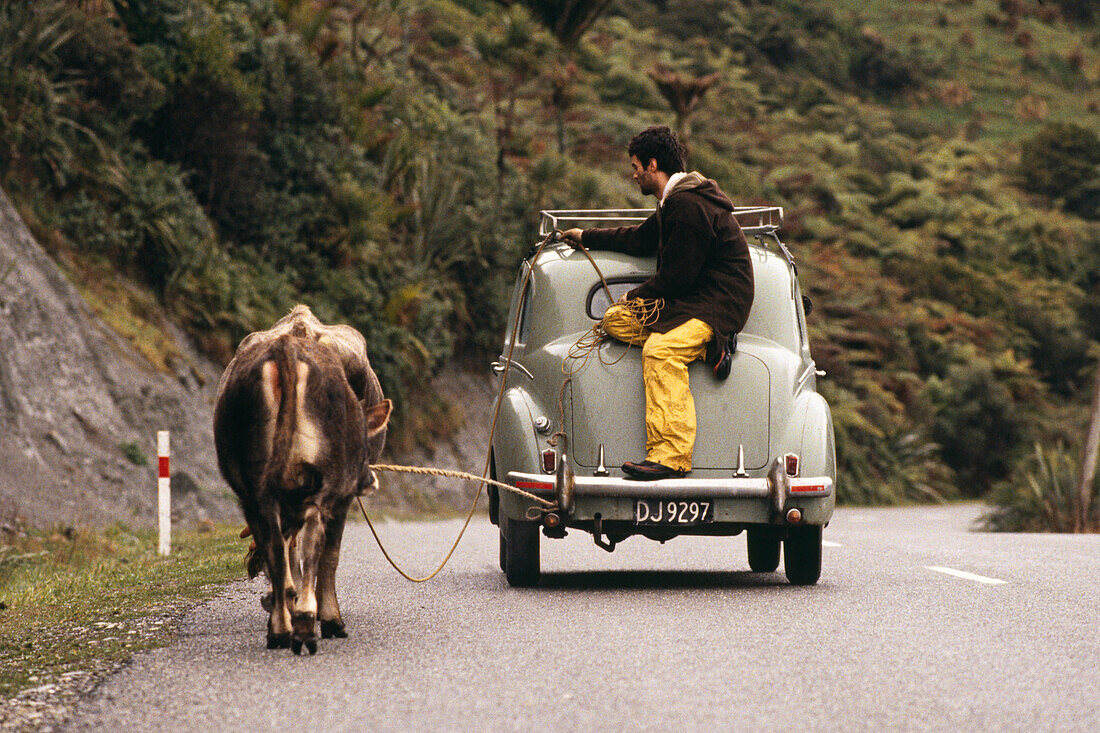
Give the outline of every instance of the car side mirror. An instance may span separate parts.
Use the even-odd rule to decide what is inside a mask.
[[[802,295],[802,301],[804,310],[804,314],[808,317],[811,313],[813,309],[813,303],[811,299],[806,295]]]

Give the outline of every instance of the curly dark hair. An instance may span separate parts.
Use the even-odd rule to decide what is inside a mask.
[[[686,148],[680,143],[671,129],[667,126],[651,126],[634,136],[629,143],[628,150],[629,155],[637,157],[644,167],[651,159],[656,160],[658,169],[669,175],[684,171],[685,167],[684,163],[687,153]]]

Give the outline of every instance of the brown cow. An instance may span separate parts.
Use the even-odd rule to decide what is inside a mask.
[[[267,648],[290,648],[299,655],[304,644],[311,654],[317,651],[316,623],[319,618],[322,637],[347,637],[335,592],[335,575],[346,514],[352,499],[375,483],[369,466],[381,453],[393,404],[385,398],[367,357],[365,339],[349,326],[326,326],[301,304],[269,330],[247,335],[221,378],[214,417],[214,436],[221,472],[236,494],[255,542],[257,563],[250,565],[250,574],[265,566],[272,586]]]

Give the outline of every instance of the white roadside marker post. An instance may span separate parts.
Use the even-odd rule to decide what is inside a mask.
[[[169,464],[170,448],[169,431],[158,431],[158,503],[159,539],[158,554],[164,556],[170,555],[171,537],[171,524],[170,477]]]

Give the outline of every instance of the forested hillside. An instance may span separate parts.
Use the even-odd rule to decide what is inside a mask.
[[[625,143],[646,124],[670,123],[687,139],[692,167],[717,180],[738,202],[782,204],[804,288],[815,302],[810,334],[836,424],[842,500],[873,503],[984,495],[992,489],[1029,491],[1028,475],[1073,462],[1082,442],[1100,331],[1100,15],[1091,0],[772,0],[72,0],[0,1],[0,183],[94,308],[157,363],[169,358],[160,319],[178,320],[213,357],[227,361],[238,339],[304,300],[325,320],[349,322],[365,332],[386,390],[402,403],[398,440],[427,442],[446,419],[447,405],[425,393],[428,377],[497,348],[515,267],[534,239],[539,208],[645,205],[628,175]]]

